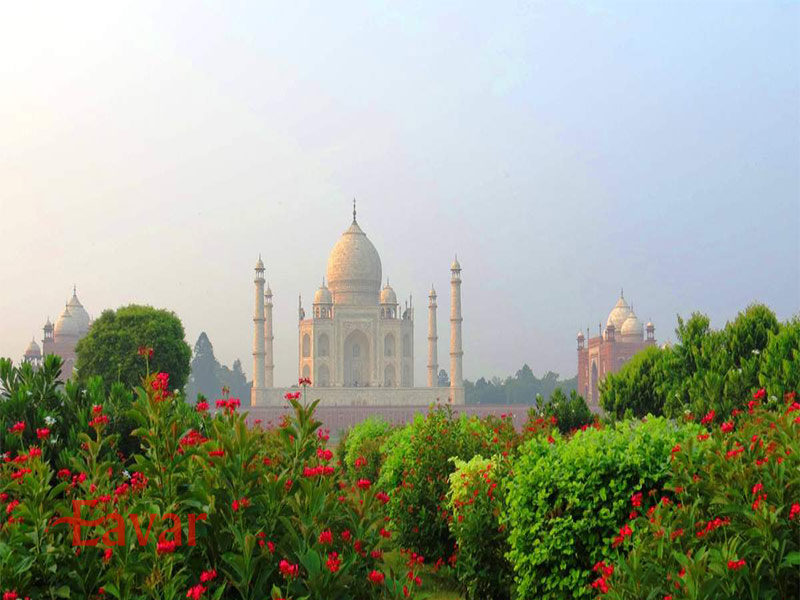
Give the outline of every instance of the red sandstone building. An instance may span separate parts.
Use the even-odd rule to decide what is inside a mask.
[[[621,291],[619,299],[609,314],[604,332],[596,337],[588,338],[588,328],[585,337],[582,331],[577,334],[578,354],[578,391],[586,400],[590,407],[599,407],[599,383],[607,374],[616,372],[637,352],[656,343],[654,335],[654,325],[650,321],[644,327],[633,311],[632,307],[627,304]]]

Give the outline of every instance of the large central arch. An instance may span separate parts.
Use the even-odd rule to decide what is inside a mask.
[[[370,370],[371,360],[369,340],[365,334],[359,330],[355,330],[348,335],[344,342],[343,365],[344,387],[366,387],[370,385]]]

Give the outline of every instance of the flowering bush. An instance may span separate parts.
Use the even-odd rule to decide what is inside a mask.
[[[787,394],[786,406],[779,412],[763,410],[760,405],[766,394],[762,389],[750,402],[750,407],[717,426],[712,418],[705,421],[709,428],[673,448],[669,480],[663,493],[639,499],[644,502],[625,526],[633,533],[620,546],[630,552],[615,567],[605,567],[610,571],[596,587],[616,600],[645,598],[740,599],[784,598],[795,597],[800,586],[800,409],[794,393]]]
[[[474,600],[489,598],[501,600],[510,598],[513,570],[505,554],[509,549],[507,528],[501,519],[505,494],[504,483],[510,474],[511,459],[497,455],[489,459],[476,456],[467,462],[458,459],[454,460],[456,469],[450,476],[450,488],[447,499],[448,507],[452,515],[450,530],[456,542],[457,554],[455,565],[455,574],[467,599]]]
[[[381,447],[392,429],[391,425],[381,418],[371,417],[355,425],[348,433],[346,443],[346,453],[344,459],[344,465],[349,476],[353,479],[366,478],[372,480],[377,480],[384,457],[381,451]]]
[[[413,422],[390,436],[383,446],[386,456],[379,482],[381,489],[391,490],[391,499],[387,506],[391,522],[401,546],[419,553],[427,559],[442,562],[454,557],[454,541],[448,527],[449,513],[446,508],[445,500],[449,487],[449,476],[455,467],[450,457],[470,458],[479,452],[485,437],[478,421],[470,423],[466,418],[455,418],[450,407],[434,407],[425,415],[417,415]]]
[[[768,397],[780,398],[782,394],[793,391],[800,393],[800,317],[796,317],[782,325],[778,333],[770,333],[767,346],[762,355],[759,377],[761,385],[765,386]]]
[[[536,407],[530,411],[529,421],[540,415],[546,419],[555,418],[555,424],[562,433],[568,433],[591,424],[597,420],[592,413],[585,401],[586,400],[573,389],[568,396],[558,387],[544,404],[538,407],[538,398]]]
[[[383,552],[390,547],[391,532],[386,529],[382,508],[385,496],[366,480],[350,487],[331,464],[326,435],[313,417],[315,406],[291,400],[295,415],[273,431],[248,427],[235,399],[221,399],[214,414],[205,402],[192,407],[170,392],[166,375],[152,374],[137,391],[129,414],[142,450],[123,461],[114,450],[119,435],[109,433],[111,421],[102,400],[87,408],[75,443],[61,451],[67,466],[56,468],[44,460],[48,451],[37,434],[24,437],[29,428],[22,421],[8,425],[4,440],[16,444],[0,466],[0,592],[34,597],[125,598],[345,598],[402,598],[414,594],[405,573],[399,578],[383,563]]]
[[[504,522],[510,529],[508,557],[514,568],[517,599],[536,599],[584,598],[592,595],[587,583],[593,564],[612,555],[611,543],[621,523],[630,511],[630,496],[640,490],[658,487],[666,480],[672,448],[698,427],[690,424],[683,430],[663,418],[649,418],[644,422],[622,422],[612,428],[580,430],[566,442],[558,433],[551,437],[537,436],[521,448],[508,488]]]

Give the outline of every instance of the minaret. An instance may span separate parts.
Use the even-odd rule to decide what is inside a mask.
[[[273,295],[270,286],[267,285],[265,300],[265,316],[264,327],[265,349],[265,375],[264,388],[272,388],[274,385],[273,374],[274,370],[273,349],[273,339],[274,341],[272,312],[273,306]]]
[[[428,388],[438,387],[438,344],[437,321],[437,296],[433,285],[429,295],[428,344]]]
[[[255,312],[254,316],[253,373],[253,387],[251,393],[251,405],[255,406],[262,403],[264,396],[265,352],[265,323],[264,286],[265,282],[263,261],[260,256],[255,268]]]
[[[454,391],[453,403],[463,403],[463,395],[459,398],[456,390],[463,390],[462,355],[462,326],[461,303],[461,267],[456,257],[451,267],[451,328],[450,347],[451,369],[450,375],[451,387]]]

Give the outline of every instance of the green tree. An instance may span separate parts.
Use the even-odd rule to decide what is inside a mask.
[[[168,372],[170,388],[183,389],[189,375],[191,350],[185,340],[185,333],[181,321],[173,312],[142,305],[130,305],[116,310],[105,310],[92,325],[88,334],[76,345],[78,380],[85,381],[94,376],[100,376],[107,387],[118,381],[129,387],[139,385],[146,372],[146,362],[138,353],[140,347],[152,348],[154,354],[149,360],[150,371]]]
[[[796,317],[782,325],[779,332],[770,334],[767,348],[763,351],[759,376],[760,384],[766,388],[769,394],[780,400],[784,394],[792,392],[800,392],[800,317]]]
[[[639,352],[616,373],[608,375],[601,383],[601,405],[607,412],[615,414],[619,418],[623,418],[628,410],[637,418],[650,414],[661,415],[666,397],[670,389],[671,377],[669,370],[670,352],[653,345]]]

